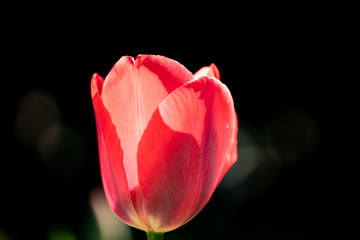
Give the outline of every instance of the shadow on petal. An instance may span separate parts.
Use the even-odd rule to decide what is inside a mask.
[[[139,144],[138,153],[138,160],[139,182],[142,198],[145,203],[143,211],[148,216],[151,227],[156,231],[169,231],[182,225],[189,220],[194,211],[193,206],[198,204],[198,191],[202,188],[201,175],[201,150],[195,138],[191,135],[175,131],[169,128],[163,121],[158,110],[154,114],[152,120],[155,124],[150,124],[146,130]]]

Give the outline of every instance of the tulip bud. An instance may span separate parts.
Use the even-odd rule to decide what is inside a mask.
[[[149,238],[162,237],[162,233],[173,230],[185,224],[203,209],[226,172],[237,161],[237,119],[231,94],[227,87],[221,83],[219,71],[214,64],[203,68],[194,75],[178,62],[162,56],[140,55],[135,59],[125,56],[116,63],[105,79],[96,74],[91,78],[91,92],[96,119],[100,164],[102,180],[107,200],[111,208],[122,221],[131,226],[146,231]]]

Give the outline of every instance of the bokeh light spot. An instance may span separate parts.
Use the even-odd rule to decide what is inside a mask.
[[[288,109],[280,112],[274,117],[269,126],[266,137],[267,150],[270,157],[280,164],[294,166],[300,161],[314,154],[318,148],[320,139],[318,125],[314,118],[307,112],[301,109]]]
[[[87,147],[84,136],[79,130],[69,126],[57,124],[54,124],[44,131],[38,141],[37,150],[41,160],[49,169],[59,177],[65,180],[73,180],[80,176],[84,170],[84,166],[86,165]]]
[[[77,239],[75,235],[71,229],[67,226],[63,224],[57,224],[49,227],[47,230],[48,239],[51,240],[75,240]]]
[[[239,184],[243,181],[249,176],[250,176],[257,167],[264,157],[264,153],[260,146],[256,143],[254,137],[249,129],[244,128],[239,126],[238,133],[238,160],[225,176],[223,182],[224,183],[220,185],[224,187],[230,188],[234,187]],[[242,125],[241,123],[238,125]]]
[[[90,204],[95,215],[100,229],[101,239],[112,240],[116,240],[120,239],[125,240],[131,240],[132,236],[130,227],[124,223],[113,213],[108,204],[103,190],[100,186],[96,186],[91,190],[90,195]]]
[[[9,240],[14,238],[11,238],[10,234],[4,229],[0,228],[0,240]]]
[[[40,137],[49,127],[59,123],[60,119],[60,111],[58,105],[51,95],[44,91],[39,89],[35,89],[30,91],[23,96],[19,103],[16,120],[15,121],[15,130],[16,134],[22,143],[27,146],[31,148],[35,148]]]

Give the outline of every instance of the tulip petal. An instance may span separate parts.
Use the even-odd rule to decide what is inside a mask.
[[[144,209],[147,214],[151,228],[155,231],[163,232],[172,230],[184,224],[197,214],[207,203],[226,170],[234,163],[234,159],[229,157],[236,147],[233,143],[237,131],[235,110],[229,90],[216,78],[202,77],[188,83],[172,92],[169,96],[162,101],[152,117],[143,135],[138,148],[138,165],[139,185],[144,203]]]
[[[219,80],[220,80],[220,73],[218,69],[215,64],[211,64],[210,66],[204,67],[203,67],[194,74],[194,78],[196,79],[201,77],[203,76],[214,77]]]
[[[237,141],[238,127],[238,122],[236,114],[235,115],[235,125],[234,134],[232,138],[231,149],[229,153],[226,157],[226,162],[222,173],[221,174],[220,180],[223,178],[226,173],[231,167],[233,165],[234,165],[238,157],[237,149],[238,139]],[[219,180],[218,185],[220,182]]]
[[[120,140],[117,135],[115,127],[111,120],[110,115],[106,108],[104,106],[100,94],[104,80],[99,75],[95,74],[94,75],[91,82],[91,90],[96,119],[98,139],[98,144],[100,164],[102,180],[106,197],[111,208],[124,222],[131,226],[145,230],[149,229],[139,219],[134,208],[127,182],[125,171],[122,159],[123,157],[123,149],[122,151]]]
[[[163,99],[176,88],[193,79],[192,74],[183,66],[179,63],[175,61],[162,56],[139,55],[135,60],[130,57],[122,57],[114,66],[106,78],[103,87],[101,95],[104,105],[110,114],[112,121],[115,126],[118,137],[122,140],[121,142],[124,153],[124,165],[130,190],[133,189],[138,185],[136,156],[138,143],[153,113]]]

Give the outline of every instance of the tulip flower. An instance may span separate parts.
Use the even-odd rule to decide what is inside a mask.
[[[230,90],[220,80],[219,72],[214,64],[203,68],[193,75],[182,65],[176,61],[162,56],[140,55],[135,59],[127,56],[121,58],[114,66],[105,79],[94,73],[91,82],[91,93],[96,119],[101,176],[106,197],[111,208],[122,221],[133,227],[146,231],[149,239],[162,239],[163,233],[173,230],[185,224],[202,210],[227,171],[237,161],[237,119]]]

